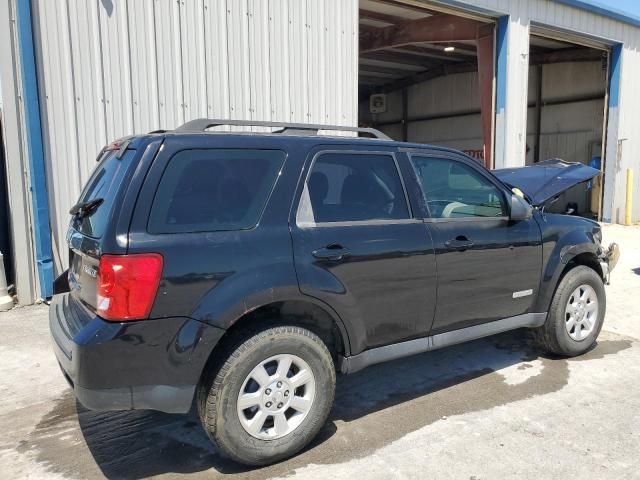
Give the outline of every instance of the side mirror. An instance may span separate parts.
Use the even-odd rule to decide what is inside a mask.
[[[533,207],[525,200],[521,197],[515,194],[511,194],[511,199],[510,220],[515,221],[527,220],[532,217],[533,211]]]

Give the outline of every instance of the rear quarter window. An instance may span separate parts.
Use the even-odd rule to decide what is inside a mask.
[[[104,154],[90,178],[81,194],[79,202],[86,202],[102,198],[103,202],[93,213],[80,219],[76,218],[72,219],[72,224],[75,229],[84,235],[94,238],[101,238],[105,230],[119,190],[122,185],[125,175],[130,166],[136,150],[127,150],[121,158],[117,158],[117,152],[111,151]]]
[[[283,151],[271,150],[194,149],[179,152],[170,159],[161,179],[155,195],[147,228],[150,233],[184,233],[204,231],[222,231],[248,229],[254,227],[258,222],[284,162],[286,155]]]

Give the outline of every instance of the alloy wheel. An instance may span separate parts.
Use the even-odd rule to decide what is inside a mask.
[[[586,338],[594,329],[597,323],[598,317],[598,300],[596,292],[590,285],[582,284],[574,290],[570,296],[565,309],[565,326],[568,334],[573,340],[580,341]]]
[[[247,433],[256,438],[266,440],[271,440],[281,438],[295,430],[306,418],[312,407],[315,395],[315,381],[313,373],[308,364],[298,356],[289,354],[279,354],[271,357],[256,365],[245,379],[239,393],[237,401],[237,411],[240,422]]]

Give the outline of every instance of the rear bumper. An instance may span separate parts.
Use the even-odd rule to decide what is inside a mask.
[[[105,321],[86,308],[69,294],[55,295],[50,305],[49,320],[53,347],[62,371],[72,387],[78,400],[87,408],[97,410],[153,409],[171,413],[184,413],[190,409],[196,385],[212,350],[225,331],[191,319],[178,317],[132,322],[115,323]]]

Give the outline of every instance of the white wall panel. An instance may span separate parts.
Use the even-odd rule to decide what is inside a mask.
[[[184,102],[184,97],[182,85],[182,68],[180,42],[178,5],[176,1],[154,0],[154,33],[155,41],[156,71],[158,86],[158,95],[159,121],[158,128],[170,128],[184,122],[183,106]]]
[[[269,61],[271,108],[271,118],[289,122],[291,118],[291,101],[290,90],[291,76],[289,66],[291,62],[290,54],[291,46],[289,31],[288,0],[270,0],[269,5],[269,40],[270,50]]]
[[[186,121],[199,117],[268,120],[357,125],[357,46],[358,0],[33,0],[39,83],[41,91],[46,161],[57,271],[67,263],[64,238],[69,219],[67,213],[95,165],[96,153],[108,142],[125,135],[175,127]]]
[[[269,41],[269,3],[262,0],[248,0],[248,36],[249,92],[250,96],[249,111],[249,118],[253,120],[271,119],[271,98],[269,57],[271,52]]]
[[[128,3],[128,14],[130,18],[141,18],[145,20],[136,23],[136,28],[131,30],[129,38],[131,65],[131,71],[133,122],[137,129],[144,131],[151,131],[160,124],[159,109],[158,84],[154,10],[154,0],[135,0]]]
[[[495,168],[517,167],[523,164],[526,154],[526,123],[527,99],[524,93],[528,91],[529,49],[529,25],[520,15],[520,8],[514,8],[516,14],[510,17],[507,39],[507,72],[505,122],[504,147],[504,154],[502,158],[497,155],[495,161]],[[514,2],[512,8],[519,7],[521,2]]]
[[[203,0],[181,0],[179,4],[181,61],[181,74],[184,98],[183,110],[185,119],[207,117],[207,92],[205,42],[205,26],[204,22],[205,12]]]
[[[204,33],[206,67],[205,71],[207,98],[207,118],[230,118],[229,83],[229,55],[227,31],[227,12],[226,1],[214,0],[205,0],[204,5],[205,12]]]
[[[291,98],[290,104],[291,112],[291,121],[296,122],[308,122],[309,90],[307,73],[309,60],[316,61],[316,59],[309,59],[306,46],[308,40],[307,13],[308,2],[296,0],[289,0],[289,6],[288,10],[289,22],[288,28],[289,32],[290,51],[289,52],[290,57],[289,68],[290,80],[289,85],[290,89],[289,94]]]

